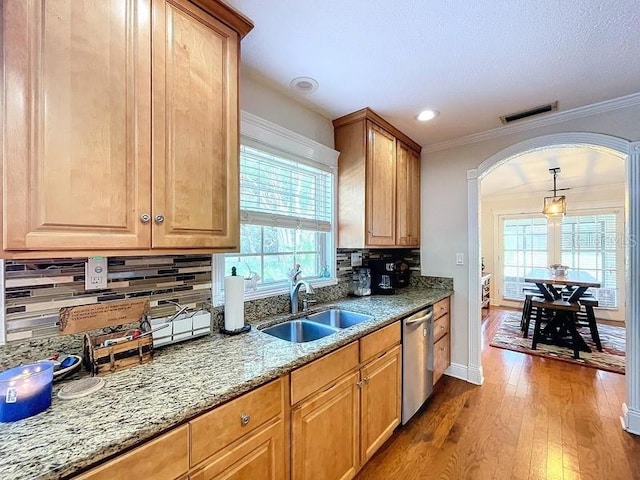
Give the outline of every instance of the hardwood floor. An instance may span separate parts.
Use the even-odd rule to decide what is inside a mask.
[[[503,479],[586,479],[627,480],[640,479],[640,438],[622,431],[619,418],[621,405],[625,397],[625,376],[576,365],[487,346],[506,311],[493,308],[483,321],[483,362],[485,382],[481,388],[446,376],[438,383],[430,400],[409,424],[399,429],[357,476],[357,480],[472,479],[476,480]]]

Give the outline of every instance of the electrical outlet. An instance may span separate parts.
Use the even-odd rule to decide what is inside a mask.
[[[108,257],[89,257],[85,266],[85,290],[92,290],[107,289]]]
[[[351,255],[351,266],[353,267],[362,266],[362,253],[360,252],[352,252]]]
[[[456,265],[464,265],[464,255],[462,252],[458,252],[457,254],[456,252]]]

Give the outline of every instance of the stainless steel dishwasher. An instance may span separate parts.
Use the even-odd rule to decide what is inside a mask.
[[[402,341],[403,345],[402,354],[403,375],[402,380],[402,424],[406,424],[431,394],[433,389],[433,307],[429,306],[402,320]]]

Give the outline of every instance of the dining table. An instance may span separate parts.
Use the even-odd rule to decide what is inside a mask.
[[[593,276],[586,272],[573,270],[565,271],[562,275],[554,274],[553,269],[541,268],[529,270],[523,280],[528,283],[534,283],[538,288],[542,296],[548,301],[554,301],[562,298],[561,289],[556,288],[559,286],[567,287],[571,294],[566,300],[570,303],[577,303],[584,294],[590,287],[598,288],[602,285]]]
[[[545,268],[537,268],[527,272],[524,279],[525,282],[535,284],[546,302],[558,302],[577,305],[589,288],[599,288],[602,284],[589,273],[575,270],[568,270],[561,274],[557,274],[554,270]],[[560,309],[549,320],[542,334],[553,343],[562,346],[571,346],[576,339],[580,350],[590,352],[591,350],[577,330],[574,319],[567,311]],[[569,336],[573,337],[570,342],[565,341]],[[567,292],[567,295],[563,296],[563,291]]]

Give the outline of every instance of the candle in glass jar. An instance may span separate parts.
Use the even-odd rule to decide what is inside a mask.
[[[33,364],[25,365],[13,368],[0,373],[0,422],[9,422],[19,420],[36,414],[45,410],[51,405],[52,393],[52,387],[54,364],[51,362],[40,362]]]

